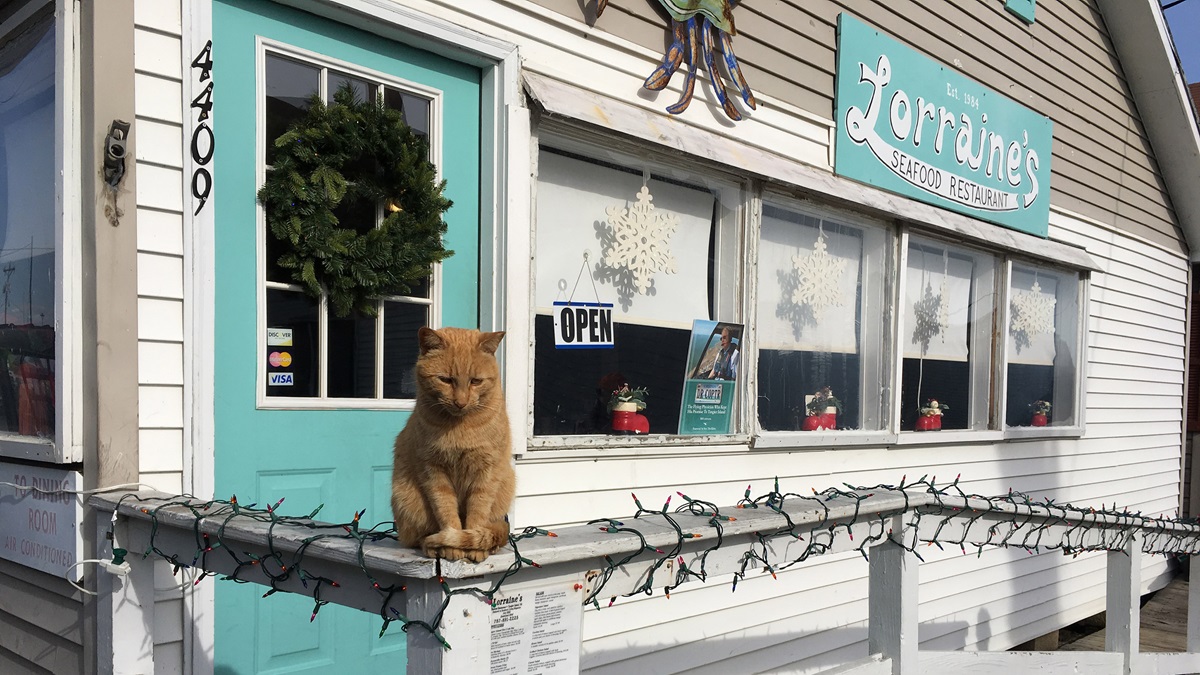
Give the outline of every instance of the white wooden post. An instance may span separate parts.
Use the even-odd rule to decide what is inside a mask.
[[[406,672],[410,675],[450,675],[488,672],[490,668],[490,607],[485,601],[472,594],[453,595],[437,629],[452,648],[448,651],[428,630],[414,625],[408,629],[407,645],[408,663]],[[410,581],[408,590],[407,615],[409,619],[431,621],[443,602],[445,595],[438,579]],[[456,579],[446,581],[453,589],[467,585]]]
[[[129,555],[130,572],[125,577],[114,575],[102,569],[97,569],[97,668],[102,675],[150,675],[155,672],[153,657],[154,613],[154,558],[142,559],[142,555]],[[114,528],[118,542],[129,542],[125,518],[119,518],[115,524],[101,516],[97,526],[99,543],[96,557],[100,559],[112,559],[111,543],[107,538],[110,525]]]
[[[1110,551],[1107,555],[1107,590],[1105,650],[1109,652],[1120,652],[1124,654],[1124,673],[1131,674],[1138,655],[1140,626],[1140,599],[1142,552],[1142,536],[1140,532],[1134,532],[1127,541],[1123,551]]]
[[[886,541],[871,548],[869,554],[869,623],[868,634],[869,652],[891,660],[891,674],[898,675],[916,674],[919,666],[918,656],[918,560],[914,554],[903,547],[890,541]],[[899,516],[891,520],[892,532],[903,533],[903,522]]]
[[[1187,639],[1186,648],[1189,653],[1200,653],[1200,578],[1194,581],[1190,580],[1190,567],[1193,561],[1197,560],[1196,556],[1191,556],[1188,561],[1189,569],[1189,589],[1187,613]],[[1200,563],[1197,563],[1198,571],[1200,573]],[[1200,456],[1197,456],[1196,460],[1200,460]]]

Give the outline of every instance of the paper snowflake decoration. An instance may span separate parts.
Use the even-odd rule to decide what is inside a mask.
[[[1056,298],[1052,294],[1042,292],[1040,285],[1036,280],[1029,291],[1016,290],[1011,303],[1012,315],[1011,333],[1030,337],[1041,334],[1053,334],[1055,330],[1055,312]]]
[[[948,325],[942,323],[943,308],[946,304],[944,294],[933,295],[932,286],[927,283],[925,287],[923,297],[913,304],[915,322],[912,338],[912,343],[921,345],[921,353],[925,354],[933,337],[941,335],[943,342],[948,331]]]
[[[614,267],[623,267],[631,272],[639,294],[645,295],[653,280],[654,274],[660,272],[671,274],[677,273],[676,260],[669,249],[669,242],[680,222],[678,215],[670,212],[660,212],[651,204],[652,198],[647,186],[643,186],[637,196],[637,203],[630,208],[611,206],[606,209],[608,224],[612,227],[614,242],[605,254],[605,264]]]
[[[798,283],[792,294],[792,302],[798,305],[805,304],[811,307],[815,316],[819,316],[827,307],[844,305],[844,300],[840,281],[848,261],[843,258],[833,256],[828,253],[824,235],[820,233],[810,254],[793,256],[793,265],[798,274]]]

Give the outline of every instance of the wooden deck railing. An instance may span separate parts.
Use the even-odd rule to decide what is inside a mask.
[[[276,518],[270,513],[152,493],[96,495],[89,502],[101,512],[99,541],[107,548],[113,539],[129,552],[130,572],[126,576],[101,574],[101,664],[115,673],[153,672],[152,628],[155,623],[152,560],[159,558],[373,613],[390,620],[437,623],[437,634],[416,626],[407,631],[409,673],[486,673],[493,659],[493,608],[485,597],[510,597],[532,589],[556,597],[567,640],[550,648],[563,665],[579,664],[579,606],[646,589],[668,589],[715,575],[774,572],[811,556],[857,550],[869,559],[869,659],[832,669],[830,673],[1091,673],[1200,673],[1200,584],[1191,585],[1188,618],[1188,653],[1152,654],[1138,652],[1141,555],[1200,552],[1200,528],[1194,524],[1009,498],[986,499],[925,486],[833,491],[814,496],[780,495],[745,503],[753,508],[721,508],[688,499],[682,513],[665,508],[624,519],[562,529],[554,537],[536,536],[519,540],[519,556],[507,548],[481,563],[435,561],[350,525]],[[921,548],[930,542],[972,553],[983,545],[1108,552],[1106,652],[933,652],[918,650],[918,568]],[[515,619],[507,635],[519,634],[526,619]],[[134,640],[120,638],[140,626],[144,633]],[[523,642],[511,649],[529,649],[529,634]],[[109,547],[97,555],[113,556]]]

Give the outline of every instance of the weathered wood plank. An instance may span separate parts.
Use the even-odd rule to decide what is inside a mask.
[[[894,542],[886,542],[872,548],[870,555],[868,645],[869,652],[890,660],[892,675],[913,672],[918,664],[918,558],[913,552]],[[903,516],[895,516],[891,523],[893,530],[901,530],[904,525]]]
[[[1123,672],[1122,655],[1098,652],[933,652],[921,651],[919,672],[932,673],[970,673],[974,675],[1010,675],[1014,673],[1075,673],[1086,672],[1092,675],[1117,675]]]
[[[5,575],[0,574],[0,613],[6,613],[48,632],[78,645],[83,645],[82,627],[84,612],[83,605],[77,600],[46,592],[40,588]]]
[[[821,675],[890,675],[893,671],[891,659],[881,657],[877,655],[863,660],[845,664],[839,667],[823,671]]]
[[[1139,652],[1141,547],[1140,535],[1135,535],[1129,539],[1124,551],[1115,551],[1108,553],[1105,651],[1121,653],[1123,659],[1124,672],[1130,672]]]

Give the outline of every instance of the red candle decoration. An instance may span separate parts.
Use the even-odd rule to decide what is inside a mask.
[[[939,403],[937,399],[928,399],[926,404],[920,408],[920,413],[915,425],[915,431],[936,431],[941,430],[941,423],[943,412],[949,409],[947,405]]]
[[[649,434],[649,427],[648,418],[639,412],[647,408],[645,400],[649,392],[644,388],[630,388],[628,384],[624,384],[619,388],[613,391],[608,406],[612,416],[611,426],[613,433],[629,435]]]
[[[805,407],[807,415],[802,424],[802,430],[809,431],[831,429],[837,429],[837,415],[841,412],[842,406],[839,400],[833,395],[830,387],[826,385],[809,397]]]
[[[1031,410],[1031,425],[1036,427],[1047,426],[1049,419],[1049,414],[1051,409],[1051,405],[1048,401],[1042,400],[1038,400],[1030,404]]]

